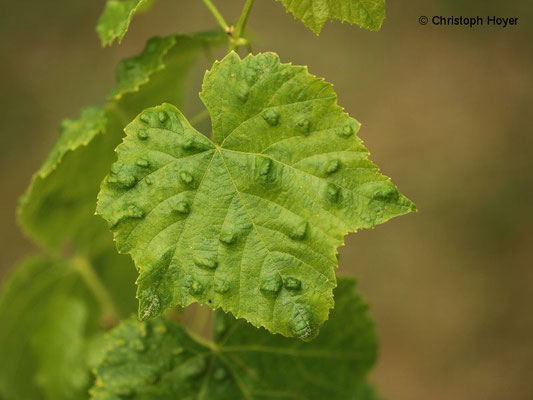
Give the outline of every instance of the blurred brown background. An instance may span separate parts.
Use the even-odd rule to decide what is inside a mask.
[[[389,1],[387,18],[382,31],[375,33],[337,22],[328,24],[318,39],[274,0],[258,0],[249,23],[254,32],[255,51],[268,50],[279,52],[282,61],[308,65],[311,72],[334,83],[341,105],[364,124],[360,133],[376,162],[419,207],[419,214],[401,217],[373,230],[350,235],[341,251],[340,275],[357,275],[363,292],[372,305],[382,345],[381,360],[372,376],[385,397],[398,400],[524,400],[533,398],[533,316],[531,310],[533,290],[533,258],[531,254],[533,211],[533,122],[533,4],[529,1],[435,0]],[[0,277],[19,259],[34,248],[18,231],[14,215],[17,200],[57,136],[57,126],[63,117],[75,117],[84,105],[102,103],[114,83],[114,66],[122,58],[140,51],[149,36],[209,29],[216,26],[200,1],[159,0],[152,12],[136,18],[122,45],[101,50],[93,27],[105,0],[4,1],[0,9],[0,100],[1,116],[0,179],[2,183],[0,243]],[[447,27],[419,26],[420,15],[489,15],[521,17],[517,27]],[[229,18],[237,16],[243,0],[218,0]],[[201,72],[195,75],[196,93],[200,90]]]

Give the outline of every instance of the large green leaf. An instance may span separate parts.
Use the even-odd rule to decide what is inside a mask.
[[[337,19],[341,21],[359,25],[360,27],[375,31],[380,29],[385,17],[385,0],[276,0],[283,3],[288,11],[298,18],[316,34],[319,34],[323,26],[328,19]]]
[[[96,368],[97,379],[95,387],[91,391],[93,400],[113,400],[125,397],[137,400],[192,399],[224,400],[229,399],[268,399],[281,398],[307,400],[342,399],[359,400],[374,399],[365,380],[366,374],[376,360],[376,339],[372,323],[367,314],[367,306],[355,292],[353,280],[341,280],[336,292],[337,304],[330,318],[314,341],[307,343],[270,334],[263,329],[257,329],[245,322],[219,312],[215,322],[214,343],[198,340],[188,335],[183,328],[163,318],[140,322],[133,320],[126,321],[114,330],[109,337],[107,353],[101,365]]]
[[[62,125],[62,133],[42,167],[34,176],[29,188],[21,200],[18,212],[21,226],[35,240],[46,247],[57,248],[70,241],[79,251],[89,247],[91,251],[107,246],[111,239],[104,222],[93,215],[100,182],[107,173],[114,158],[114,149],[123,137],[123,127],[144,108],[165,101],[181,103],[188,71],[203,49],[215,46],[226,40],[223,33],[201,33],[193,36],[182,35],[151,39],[141,54],[121,62],[117,69],[117,86],[113,91],[107,104],[102,109],[92,108],[84,110],[77,121],[66,120]]]
[[[116,38],[120,44],[128,29],[134,15],[147,9],[153,4],[154,0],[108,0],[104,10],[96,26],[96,30],[101,40],[102,45],[105,46],[112,45]]]
[[[97,210],[109,223],[114,233],[119,251],[131,253],[140,273],[138,281],[139,315],[143,319],[158,315],[168,307],[198,302],[221,308],[275,333],[309,339],[313,337],[333,306],[333,289],[335,285],[336,251],[346,233],[373,226],[416,209],[367,158],[368,152],[356,135],[360,124],[344,113],[330,84],[309,74],[305,68],[282,64],[276,55],[269,53],[240,59],[236,53],[231,53],[221,62],[217,62],[205,77],[201,97],[211,115],[214,143],[196,131],[174,106],[167,104],[146,110],[127,127],[124,142],[117,148],[118,160],[103,183]]]

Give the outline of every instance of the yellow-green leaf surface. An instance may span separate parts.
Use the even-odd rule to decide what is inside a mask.
[[[326,21],[335,19],[352,24],[356,24],[363,28],[376,31],[380,29],[385,17],[385,0],[276,0],[281,2],[286,8],[290,12],[318,35]]]
[[[223,33],[203,33],[191,36],[183,35],[151,39],[141,54],[121,62],[117,69],[117,85],[111,94],[108,102],[102,109],[90,108],[83,111],[79,119],[63,121],[60,137],[41,168],[33,177],[30,187],[21,199],[18,212],[20,225],[34,240],[47,247],[56,248],[70,242],[77,248],[89,248],[93,251],[103,246],[107,246],[111,239],[104,222],[94,216],[96,197],[101,181],[109,169],[115,155],[113,150],[120,143],[125,125],[144,108],[165,101],[181,104],[189,69],[204,49],[213,47],[226,40]]]
[[[367,314],[367,306],[355,292],[353,280],[341,280],[336,292],[337,305],[318,337],[310,343],[271,334],[263,329],[257,329],[242,320],[236,320],[229,314],[217,313],[214,330],[214,342],[199,341],[187,334],[182,327],[164,318],[158,318],[143,322],[131,320],[124,322],[111,333],[108,342],[108,349],[103,361],[96,369],[97,381],[91,392],[93,400],[118,400],[126,397],[135,400],[195,399],[200,400],[283,399],[316,400],[368,400],[377,398],[364,380],[376,357],[376,339],[372,323]]]
[[[104,46],[112,45],[115,39],[120,43],[125,35],[134,16],[138,13],[146,10],[153,4],[154,0],[108,0],[104,10],[97,24],[96,29],[102,44]]]
[[[138,281],[139,315],[143,319],[158,315],[168,307],[198,302],[221,308],[275,333],[309,339],[315,335],[334,304],[332,291],[335,286],[336,251],[346,233],[373,226],[416,209],[368,159],[368,152],[357,135],[359,123],[344,113],[330,84],[308,73],[306,68],[281,63],[276,55],[269,53],[240,59],[236,53],[230,53],[205,75],[201,97],[211,116],[214,142],[193,128],[180,111],[168,104],[145,110],[126,129],[126,138],[117,149],[118,159],[102,186],[97,210],[111,225],[119,251],[131,254],[140,272]]]
[[[33,257],[21,263],[8,275],[0,288],[0,398],[4,400],[63,400],[86,399],[88,389],[94,382],[89,368],[94,367],[96,353],[91,345],[95,339],[102,336],[104,331],[101,325],[103,311],[96,301],[73,263],[59,259],[44,257]],[[101,280],[108,286],[115,301],[118,312],[128,315],[134,310],[134,303],[120,296],[134,297],[134,279],[131,273],[131,260],[115,255],[102,257],[95,261],[94,267]]]

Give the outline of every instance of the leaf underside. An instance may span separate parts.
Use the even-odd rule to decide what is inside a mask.
[[[335,19],[352,24],[356,24],[363,28],[375,31],[380,30],[385,16],[385,0],[276,0],[281,2],[286,8],[290,12],[299,19],[316,34],[318,35],[327,20]]]
[[[105,222],[94,216],[95,201],[102,180],[108,171],[115,157],[114,150],[123,137],[123,127],[145,108],[165,101],[181,104],[188,72],[203,50],[216,46],[226,40],[224,34],[215,32],[192,35],[182,35],[150,39],[141,54],[122,61],[117,68],[117,84],[110,96],[108,103],[101,109],[93,107],[83,110],[78,120],[67,120],[62,123],[60,137],[41,168],[33,177],[29,188],[21,199],[18,211],[19,222],[24,231],[36,241],[46,247],[56,249],[69,242],[78,250],[89,248],[92,253],[109,246],[110,238]]]
[[[360,124],[344,113],[330,84],[309,74],[305,68],[281,63],[276,55],[268,53],[242,59],[235,53],[231,53],[207,72],[200,96],[211,116],[214,142],[197,132],[174,106],[167,104],[146,110],[127,126],[125,139],[117,149],[118,158],[102,185],[97,210],[111,225],[119,251],[131,254],[140,272],[138,280],[139,315],[141,319],[153,317],[170,307],[198,302],[228,311],[274,333],[305,339],[313,338],[333,306],[333,289],[335,285],[336,251],[346,233],[373,226],[414,210],[414,206],[367,158],[368,152],[356,135]]]
[[[145,10],[151,6],[154,0],[108,0],[101,16],[97,24],[96,29],[101,41],[102,46],[111,46],[116,38],[120,44],[125,35],[133,18],[136,14]]]
[[[214,328],[214,343],[198,342],[181,327],[163,317],[143,322],[130,320],[123,323],[110,334],[106,356],[96,370],[97,380],[91,392],[93,400],[112,400],[127,397],[133,399],[232,399],[268,399],[281,398],[307,400],[337,399],[364,400],[377,399],[365,381],[366,374],[375,362],[377,347],[373,324],[367,314],[367,306],[354,291],[354,281],[346,279],[339,282],[339,286],[335,291],[337,303],[329,321],[325,324],[317,338],[309,343],[270,334],[262,329],[257,329],[242,320],[236,320],[229,314],[217,313]]]

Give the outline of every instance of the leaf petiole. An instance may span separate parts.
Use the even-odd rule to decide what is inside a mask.
[[[193,116],[189,119],[190,124],[194,126],[198,124],[203,121],[209,117],[210,117],[209,111],[206,109],[202,111]]]
[[[230,32],[230,28],[229,26],[220,12],[217,8],[212,2],[211,0],[202,0],[211,13],[214,17],[222,29],[226,32]]]
[[[244,6],[239,19],[235,27],[233,34],[233,36],[236,42],[240,39],[242,34],[244,30],[252,7],[254,3],[254,0],[246,0],[246,2]],[[238,43],[235,44],[239,45]]]
[[[94,270],[92,266],[85,258],[79,257],[75,257],[72,261],[73,267],[80,275],[85,282],[92,293],[100,304],[102,311],[102,320],[105,327],[110,328],[116,325],[120,319],[118,311],[110,294]]]

